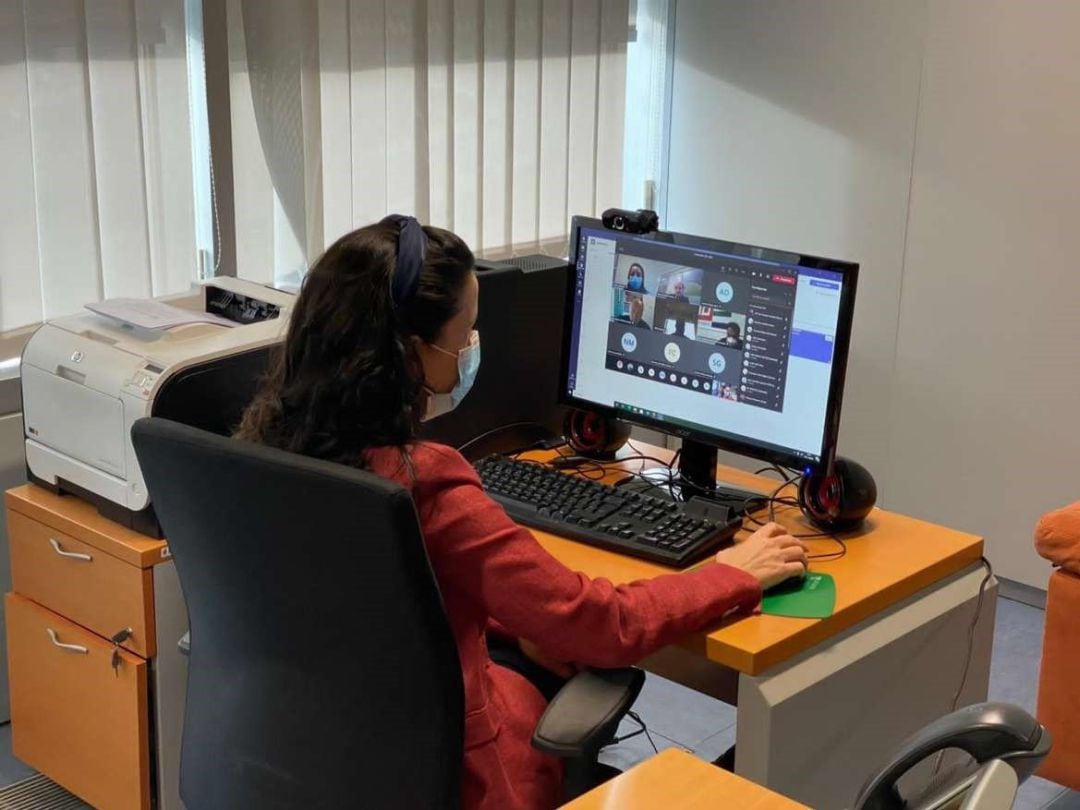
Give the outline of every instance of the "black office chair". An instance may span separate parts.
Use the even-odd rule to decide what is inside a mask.
[[[151,497],[168,541],[187,603],[190,629],[189,666],[180,776],[180,796],[190,808],[454,808],[459,804],[463,739],[463,688],[458,653],[428,561],[412,499],[402,487],[362,471],[230,439],[153,417],[135,424],[133,442]],[[554,755],[567,757],[567,796],[577,795],[606,774],[595,758],[641,690],[644,673],[631,669],[584,673],[571,680],[550,704],[533,743]]]

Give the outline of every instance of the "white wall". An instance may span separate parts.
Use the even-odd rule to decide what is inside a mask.
[[[1075,32],[1080,30],[1080,4],[1066,0],[1029,4],[998,0],[937,0],[930,4],[896,366],[889,495],[892,505],[986,535],[992,562],[1008,577],[1044,588],[1049,566],[1031,551],[1031,528],[1041,513],[1080,498],[1074,463],[1080,455],[1080,338],[1080,273],[1072,260],[1080,251],[1080,107],[1080,53],[1075,46]]]
[[[677,6],[667,219],[666,228],[857,261],[862,265],[840,449],[880,472],[888,459],[889,388],[896,337],[903,248],[926,3],[835,0],[830,2],[713,0],[681,0]]]
[[[1048,568],[1031,550],[1031,526],[1042,512],[1080,497],[1070,466],[1080,450],[1080,433],[1073,422],[1080,400],[1080,342],[1074,336],[1080,310],[1080,277],[1067,260],[1080,250],[1080,164],[1073,153],[1080,140],[1080,58],[1068,34],[1080,29],[1080,5],[1063,0],[1033,4],[963,0],[801,3],[797,0],[681,0],[677,13],[668,227],[851,259],[862,265],[840,450],[866,463],[879,479],[885,506],[985,535],[990,557],[1004,576],[1044,588]]]

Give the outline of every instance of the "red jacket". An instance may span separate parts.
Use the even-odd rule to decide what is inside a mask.
[[[433,569],[440,587],[461,660],[465,692],[465,749],[462,794],[466,810],[537,810],[558,804],[561,775],[561,763],[531,748],[530,738],[546,704],[537,690],[519,674],[492,663],[486,647],[485,630],[493,621],[515,636],[533,641],[551,659],[601,667],[627,666],[690,633],[700,631],[732,611],[754,609],[762,593],[755,578],[735,568],[714,564],[692,571],[621,585],[573,572],[546,552],[529,531],[518,526],[484,493],[475,471],[455,449],[424,442],[411,448],[412,481],[397,448],[380,448],[369,454],[372,471],[412,489]]]

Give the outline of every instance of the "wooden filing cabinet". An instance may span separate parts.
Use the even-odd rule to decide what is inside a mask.
[[[69,496],[56,496],[31,484],[6,492],[13,589],[5,598],[14,754],[100,810],[179,809],[178,772],[186,664],[175,645],[186,630],[186,612],[166,543],[135,533],[101,517],[90,505]]]

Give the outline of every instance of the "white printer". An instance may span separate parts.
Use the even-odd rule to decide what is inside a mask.
[[[283,339],[294,295],[226,276],[206,283],[193,293],[158,300],[197,313],[211,313],[235,324],[195,323],[164,329],[146,329],[89,311],[47,322],[35,332],[24,349],[21,368],[26,457],[29,478],[53,491],[76,494],[94,503],[103,515],[141,532],[160,537],[160,530],[130,440],[131,425],[142,416],[161,416],[225,435],[235,428],[267,365],[271,348]]]

